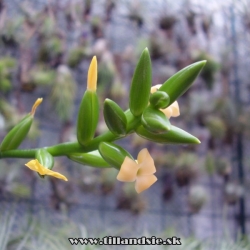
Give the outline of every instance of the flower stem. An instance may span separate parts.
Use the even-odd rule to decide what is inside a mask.
[[[106,132],[94,138],[89,144],[85,146],[81,146],[78,142],[70,142],[62,143],[55,145],[47,147],[43,147],[53,156],[66,156],[72,153],[78,152],[79,153],[84,153],[92,151],[98,149],[99,143],[104,141],[109,142],[111,142],[122,138],[127,136],[117,136],[113,134],[109,131]],[[40,148],[37,148],[33,149],[11,150],[0,152],[0,159],[3,158],[35,158],[36,151]],[[135,127],[139,124],[140,120],[140,117],[134,117],[130,111],[131,110],[128,110],[125,112],[128,123],[127,133],[129,134],[133,132]]]

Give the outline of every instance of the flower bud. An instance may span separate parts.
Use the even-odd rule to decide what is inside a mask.
[[[42,149],[37,150],[35,156],[35,157],[39,162],[40,164],[46,168],[51,170],[53,168],[54,164],[54,157],[46,150],[42,148]],[[42,178],[44,178],[44,175],[40,175],[38,172],[38,175]]]
[[[103,159],[98,150],[93,151],[88,153],[75,153],[68,155],[68,158],[71,159],[71,160],[84,165],[95,167],[106,168],[110,167],[110,164],[109,164]]]
[[[126,131],[127,121],[126,117],[122,109],[116,103],[109,99],[106,99],[104,103],[104,118],[107,126],[111,132],[115,135],[126,135]]]
[[[161,91],[157,91],[152,94],[151,95],[149,100],[152,107],[154,107],[156,109],[163,109],[167,107],[170,101],[169,95],[165,92]]]
[[[99,145],[99,151],[105,161],[115,168],[120,169],[121,166],[126,156],[127,156],[132,159],[134,158],[126,151],[126,150],[119,146],[113,143],[105,142],[101,142]]]
[[[170,130],[171,129],[171,125],[168,118],[166,117],[164,113],[159,110],[149,107],[144,110],[144,111],[141,118],[142,126],[143,124],[144,128],[153,133],[160,134],[160,133],[164,133]]]
[[[86,90],[82,99],[79,109],[78,113],[77,126],[77,139],[78,141],[81,145],[85,145],[89,143],[93,138],[98,124],[99,112],[99,106],[98,99],[97,95],[95,91]]]

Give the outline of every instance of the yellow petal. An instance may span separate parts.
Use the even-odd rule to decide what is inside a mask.
[[[97,61],[96,56],[94,56],[91,62],[89,67],[88,74],[87,89],[92,91],[96,91],[97,79]]]
[[[123,163],[117,176],[117,180],[125,182],[131,182],[135,181],[137,172],[139,168],[135,161],[134,161],[130,158],[126,156]]]
[[[154,175],[148,175],[146,176],[138,176],[136,180],[135,189],[137,193],[141,193],[143,191],[147,189],[157,181],[157,177]]]
[[[68,179],[63,175],[57,172],[53,171],[49,169],[46,169],[45,174],[48,175],[61,179],[65,180],[63,181],[68,181]]]
[[[29,161],[26,165],[25,163],[25,165],[32,170],[37,172],[41,175],[49,175],[53,176],[57,178],[63,179],[63,180],[67,181],[67,178],[59,173],[48,169],[41,165],[37,159]]]
[[[32,115],[34,115],[37,108],[41,103],[43,100],[43,98],[38,98],[34,104],[30,113]]]
[[[26,166],[31,169],[31,170],[39,172],[38,171],[38,167],[36,161],[38,160],[32,160],[25,164],[25,166]]]
[[[39,162],[37,159],[33,159],[35,160],[32,160],[25,164],[25,166],[26,166],[32,170],[37,172],[41,175],[44,175],[45,173],[44,169],[45,171],[45,169]]]
[[[172,116],[175,117],[179,116],[180,115],[179,106],[177,101],[173,102],[170,106],[172,109]]]
[[[163,84],[158,84],[156,85],[151,87],[151,93],[153,93],[157,91],[162,85]]]

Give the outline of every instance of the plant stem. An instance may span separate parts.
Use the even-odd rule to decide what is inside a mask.
[[[47,147],[43,147],[53,156],[66,156],[70,154],[71,153],[86,153],[92,151],[99,149],[98,148],[99,143],[104,141],[109,142],[111,142],[122,138],[127,136],[117,136],[113,134],[109,131],[106,132],[94,138],[88,145],[84,146],[81,145],[77,142],[70,142],[62,143],[55,145]],[[0,159],[3,158],[35,158],[36,151],[40,148],[36,148],[34,149],[12,150],[11,150],[0,152]],[[127,134],[129,134],[133,132],[135,127],[139,124],[140,120],[140,117],[134,117],[131,113],[129,109],[125,112],[127,119],[128,123]]]

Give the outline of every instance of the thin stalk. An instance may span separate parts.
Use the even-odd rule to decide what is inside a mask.
[[[77,142],[70,142],[62,143],[55,145],[47,147],[43,147],[53,156],[66,156],[70,154],[71,153],[85,153],[90,152],[94,150],[97,150],[100,142],[106,141],[107,142],[111,142],[122,138],[127,136],[117,136],[113,134],[109,131],[106,132],[94,138],[88,145],[84,146],[81,145]],[[0,158],[35,158],[36,151],[40,148],[36,148],[34,149],[12,150],[11,150],[0,152]],[[139,125],[140,121],[140,117],[135,117],[131,114],[130,110],[128,110],[125,112],[128,124],[127,133],[127,134],[131,134],[138,125]]]

